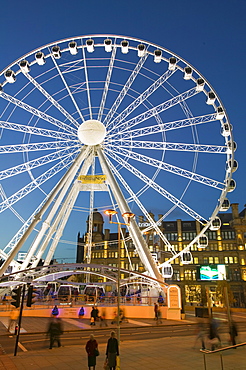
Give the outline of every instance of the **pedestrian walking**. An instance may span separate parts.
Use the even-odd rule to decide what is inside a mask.
[[[158,304],[156,303],[154,303],[154,308],[155,320],[158,320]]]
[[[209,337],[211,344],[211,350],[214,350],[220,344],[221,346],[221,340],[218,332],[218,328],[219,326],[217,320],[216,320],[213,318],[210,319],[209,330]]]
[[[52,317],[49,324],[47,332],[47,336],[48,334],[50,338],[50,344],[49,349],[52,349],[55,342],[57,342],[58,347],[61,347],[60,335],[64,334],[63,333],[63,327],[61,319],[56,317]]]
[[[95,324],[97,317],[98,314],[96,309],[94,308],[96,307],[92,307],[91,314],[91,321],[90,325],[96,326],[95,325]]]
[[[89,341],[86,344],[85,348],[87,353],[88,359],[88,366],[89,370],[92,368],[94,370],[95,370],[96,366],[96,358],[99,354],[98,348],[98,344],[96,340],[95,339],[93,334],[91,334],[90,337]]]
[[[115,332],[113,331],[112,330],[110,338],[108,339],[106,351],[107,364],[108,364],[110,370],[116,370],[116,363],[117,363],[116,359],[119,354],[118,341],[115,336]]]
[[[232,319],[231,321],[229,331],[231,343],[233,346],[236,345],[236,338],[238,335],[237,327],[235,322]]]
[[[12,309],[10,313],[8,328],[8,331],[11,332],[11,331],[15,332],[15,327],[17,327],[18,323],[19,314],[19,310],[17,309]]]
[[[204,321],[205,320],[201,318],[200,320],[198,317],[198,320],[196,330],[196,336],[193,348],[195,348],[197,342],[200,341],[201,341],[201,349],[204,350],[205,350],[205,342],[206,326]]]
[[[106,313],[105,309],[102,309],[102,311],[100,317],[100,326],[101,328],[104,324],[106,327],[108,326],[106,320]]]
[[[162,317],[162,316],[160,308],[158,306],[157,317],[157,325],[162,324],[162,319],[161,321]]]

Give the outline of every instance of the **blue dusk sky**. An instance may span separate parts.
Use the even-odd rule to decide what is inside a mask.
[[[228,197],[231,203],[239,203],[239,210],[242,210],[246,202],[245,193],[246,175],[245,152],[246,128],[245,115],[246,105],[245,101],[246,31],[245,15],[246,11],[246,0],[208,0],[172,1],[154,0],[150,1],[138,0],[126,1],[116,0],[92,1],[76,0],[48,0],[36,1],[26,0],[20,1],[14,0],[10,2],[2,1],[1,6],[0,39],[0,70],[4,70],[7,66],[27,53],[42,46],[65,38],[97,34],[111,34],[137,38],[153,43],[169,50],[178,55],[192,65],[207,79],[222,101],[233,127],[233,134],[237,147],[235,158],[240,166],[233,176],[238,187]],[[81,216],[81,224],[78,220],[79,212],[71,217],[78,219],[74,226],[62,238],[70,240],[71,244],[59,245],[54,257],[67,259],[72,262],[76,254],[76,240],[78,231],[85,233],[85,218]],[[1,222],[1,236],[0,249],[4,247],[12,237],[14,233],[10,225],[6,226]],[[164,213],[162,207],[155,203],[153,198],[146,207],[157,215]],[[21,217],[26,219],[29,213],[27,203]],[[213,166],[213,163],[207,163],[206,166]],[[4,162],[4,155],[0,159]]]

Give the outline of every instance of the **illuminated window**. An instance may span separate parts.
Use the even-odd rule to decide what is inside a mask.
[[[229,262],[230,264],[234,262],[233,257],[229,257]]]
[[[194,232],[183,232],[182,235],[183,240],[193,240],[196,236],[197,234]]]
[[[213,264],[214,262],[214,261],[213,257],[209,257],[209,264]]]
[[[198,257],[195,257],[193,258],[194,264],[199,264],[199,258]]]
[[[215,264],[219,264],[219,257],[214,257],[214,262]]]
[[[234,258],[234,263],[238,263],[238,257],[236,255]]]
[[[209,244],[211,252],[213,250],[218,250],[218,246],[217,243],[212,243],[210,244]]]
[[[192,280],[192,270],[185,270],[184,273],[185,280]]]
[[[222,231],[221,234],[222,239],[226,240],[231,239],[235,239],[235,232],[233,231]]]
[[[168,240],[171,241],[176,241],[178,238],[178,234],[176,233],[166,233],[165,235]]]
[[[205,233],[207,236],[209,240],[217,240],[217,235],[216,231],[209,231]]]
[[[227,264],[228,264],[228,257],[224,257],[224,263]]]
[[[245,282],[246,280],[246,269],[242,269],[242,278]]]

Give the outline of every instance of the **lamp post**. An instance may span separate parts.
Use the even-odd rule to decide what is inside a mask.
[[[104,213],[109,216],[109,223],[116,224],[118,225],[118,264],[117,285],[117,336],[119,346],[120,344],[120,266],[121,268],[120,263],[121,243],[121,234],[120,236],[121,229],[121,225],[125,225],[129,226],[131,218],[135,216],[135,214],[128,212],[123,213],[122,216],[123,218],[127,218],[127,223],[115,222],[112,221],[112,216],[118,213],[114,210],[110,209],[109,210],[105,210]]]

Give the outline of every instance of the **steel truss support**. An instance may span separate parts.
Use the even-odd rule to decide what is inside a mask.
[[[52,191],[44,204],[41,209],[37,212],[28,228],[15,246],[11,251],[8,256],[8,257],[4,262],[0,268],[0,277],[4,274],[7,268],[21,248],[26,240],[30,235],[34,228],[41,220],[43,215],[54,200],[58,194],[63,188],[67,182],[72,181],[69,179],[73,179],[87,153],[88,149],[85,145],[72,165]]]
[[[146,242],[137,225],[136,220],[132,219],[129,227],[128,225],[129,232],[138,253],[141,260],[151,277],[161,280],[163,279],[153,259]],[[107,177],[108,184],[109,184],[116,201],[119,207],[121,213],[130,212],[130,209],[123,195],[119,186],[114,177],[108,164],[105,156],[101,148],[97,145],[97,152],[100,163],[104,173]]]

